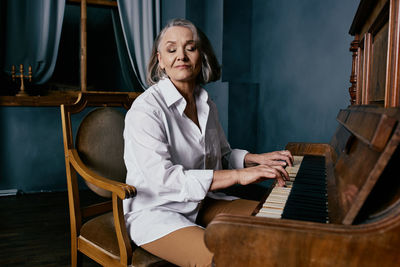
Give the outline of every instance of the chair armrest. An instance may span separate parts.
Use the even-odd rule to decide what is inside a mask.
[[[136,196],[136,189],[134,186],[112,180],[99,175],[90,169],[82,162],[76,149],[69,149],[68,152],[69,161],[75,169],[81,176],[82,178],[98,187],[116,194],[119,198],[123,199],[130,198]]]

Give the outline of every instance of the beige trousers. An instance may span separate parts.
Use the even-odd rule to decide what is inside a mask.
[[[159,257],[179,266],[211,266],[212,258],[212,254],[207,248],[204,241],[204,228],[193,226],[180,229],[152,242],[142,245],[142,248]],[[259,203],[256,201],[240,199],[232,201],[217,200],[206,198],[203,202],[197,219],[197,223],[205,228],[218,213],[226,213],[242,215],[251,215],[251,214]]]

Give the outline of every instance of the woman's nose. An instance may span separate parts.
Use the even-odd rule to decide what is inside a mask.
[[[178,59],[179,60],[183,60],[183,61],[187,59],[187,56],[185,52],[185,49],[178,49],[178,55],[177,53]]]

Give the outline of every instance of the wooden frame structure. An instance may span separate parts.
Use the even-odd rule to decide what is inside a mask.
[[[349,33],[355,37],[349,49],[352,53],[352,70],[350,78],[351,87],[349,88],[350,100],[350,104],[363,105],[367,105],[371,104],[386,107],[400,107],[400,25],[399,21],[400,17],[400,0],[363,0],[360,4],[350,29]]]
[[[80,36],[81,41],[80,54],[80,81],[81,91],[83,92],[87,91],[87,4],[93,5],[113,7],[117,7],[118,6],[116,1],[98,0],[68,0],[68,2],[73,3],[80,3],[81,9],[81,16],[80,21],[81,19]]]

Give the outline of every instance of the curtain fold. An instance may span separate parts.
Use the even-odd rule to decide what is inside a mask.
[[[122,74],[123,79],[128,91],[138,91],[142,91],[142,85],[140,90],[134,86],[138,84],[138,78],[131,64],[130,57],[128,53],[124,36],[122,29],[121,23],[118,10],[114,9],[110,11],[111,13],[113,25],[114,35],[116,43],[118,56],[121,68]]]
[[[120,61],[122,69],[128,71],[124,76],[128,76],[129,74],[128,67],[134,73],[143,89],[146,89],[148,86],[146,82],[146,70],[148,61],[150,57],[153,44],[153,42],[160,29],[160,0],[118,0],[118,8],[121,25],[126,47],[129,60],[130,66],[123,65],[126,60]],[[119,52],[119,57],[123,56],[123,52]],[[122,45],[118,45],[118,49],[122,49]]]
[[[37,84],[42,84],[49,80],[53,73],[56,63],[64,15],[65,5],[65,0],[8,0],[7,5],[7,9],[5,49],[4,71],[10,74],[12,65],[16,66],[18,72],[20,64],[24,64],[25,75],[27,74],[29,65],[32,66],[33,78],[33,82]]]

